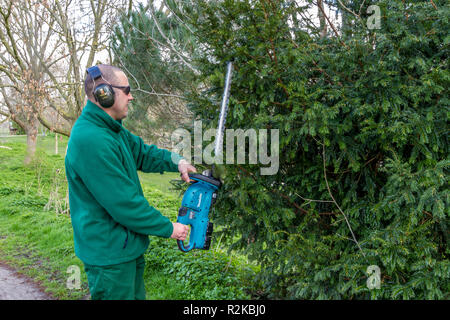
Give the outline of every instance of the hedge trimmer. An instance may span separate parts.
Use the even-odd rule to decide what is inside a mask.
[[[191,226],[191,228],[188,246],[186,248],[183,241],[177,240],[178,247],[182,252],[187,252],[193,249],[199,249],[208,250],[210,246],[213,228],[213,224],[209,220],[209,212],[216,199],[218,190],[221,186],[221,181],[213,177],[214,165],[211,170],[204,171],[202,174],[193,173],[189,173],[189,177],[194,181],[187,189],[184,194],[178,214],[177,222]],[[231,80],[232,66],[232,62],[228,62],[224,90],[216,135],[214,152],[216,156],[222,153],[222,145],[225,129],[225,125],[229,99]]]

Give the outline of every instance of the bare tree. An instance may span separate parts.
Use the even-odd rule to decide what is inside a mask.
[[[8,112],[0,111],[2,115],[9,116],[26,131],[29,155],[33,156],[36,143],[37,129],[39,122],[52,131],[68,136],[73,124],[80,114],[85,102],[83,83],[86,68],[93,64],[99,52],[107,48],[108,32],[109,26],[113,23],[118,8],[130,5],[132,1],[82,0],[3,0],[0,4],[0,44],[0,89]],[[56,113],[63,119],[58,124],[51,120]]]
[[[38,117],[39,112],[42,108],[45,94],[45,89],[43,86],[43,73],[42,67],[37,58],[42,53],[50,37],[44,35],[42,31],[42,25],[38,25],[36,20],[31,11],[26,11],[30,4],[29,1],[22,6],[13,6],[13,0],[5,7],[1,5],[0,10],[2,28],[0,30],[0,39],[4,48],[0,53],[1,64],[0,69],[3,73],[1,91],[6,105],[9,111],[11,118],[23,128],[27,135],[28,155],[24,162],[28,163],[35,152],[37,132],[39,122]],[[24,10],[16,10],[16,8],[24,8]],[[21,32],[21,39],[17,36]],[[10,22],[14,20],[14,24]]]

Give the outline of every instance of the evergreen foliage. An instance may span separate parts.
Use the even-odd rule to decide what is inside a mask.
[[[450,196],[448,189],[449,145],[448,139],[449,101],[449,5],[444,1],[380,1],[376,3],[381,10],[380,29],[367,29],[367,4],[360,1],[342,1],[346,6],[343,32],[335,33],[332,27],[324,38],[300,16],[310,6],[300,7],[293,1],[197,0],[186,22],[195,30],[196,41],[203,49],[195,60],[201,82],[209,84],[206,91],[192,90],[189,96],[191,112],[208,127],[216,128],[224,78],[225,62],[235,60],[227,128],[280,129],[279,172],[274,175],[260,175],[260,168],[265,165],[235,164],[225,165],[224,184],[215,207],[213,222],[224,227],[221,232],[229,241],[231,249],[239,249],[261,265],[258,281],[264,283],[267,297],[294,299],[448,299],[450,290],[449,208]],[[380,267],[381,280],[380,289],[368,289],[368,266]]]
[[[122,67],[128,76],[134,99],[125,123],[127,127],[150,143],[167,144],[170,140],[170,133],[178,127],[180,123],[190,118],[190,114],[185,106],[186,102],[183,98],[184,91],[193,86],[194,76],[191,70],[184,64],[186,53],[193,51],[195,46],[191,38],[191,33],[180,20],[173,15],[169,16],[162,10],[140,4],[138,9],[121,17],[121,23],[115,27],[111,39],[111,48],[115,55],[115,64]],[[172,4],[173,12],[176,12],[176,5]],[[153,130],[148,130],[149,126]]]

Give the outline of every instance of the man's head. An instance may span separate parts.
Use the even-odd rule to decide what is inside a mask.
[[[129,91],[127,94],[125,88],[129,86],[128,80],[124,72],[120,69],[114,66],[106,65],[100,64],[102,65],[97,65],[101,73],[101,77],[94,80],[88,72],[85,81],[85,91],[89,100],[101,108],[113,118],[113,119],[118,120],[124,119],[128,113],[128,102],[134,99]],[[102,107],[96,99],[94,95],[94,89],[101,84],[108,84],[112,86],[114,93],[114,104],[108,108]]]

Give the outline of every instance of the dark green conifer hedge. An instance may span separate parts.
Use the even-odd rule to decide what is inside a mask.
[[[213,218],[216,226],[220,225],[232,248],[241,250],[261,265],[260,280],[270,298],[303,299],[448,299],[450,290],[449,239],[449,208],[450,196],[448,187],[449,147],[449,69],[449,7],[447,1],[377,1],[381,13],[379,29],[369,29],[367,7],[371,4],[360,1],[341,1],[346,7],[338,6],[345,17],[343,31],[330,16],[326,36],[320,36],[320,30],[307,28],[299,13],[301,9],[294,1],[228,1],[198,1],[183,18],[194,31],[199,50],[195,51],[194,62],[199,71],[199,83],[207,84],[207,89],[198,93],[197,88],[188,94],[190,108],[206,127],[217,127],[226,61],[235,61],[227,128],[239,129],[279,129],[279,171],[273,175],[261,175],[262,164],[225,164],[224,182]],[[371,282],[380,271],[379,290]]]

